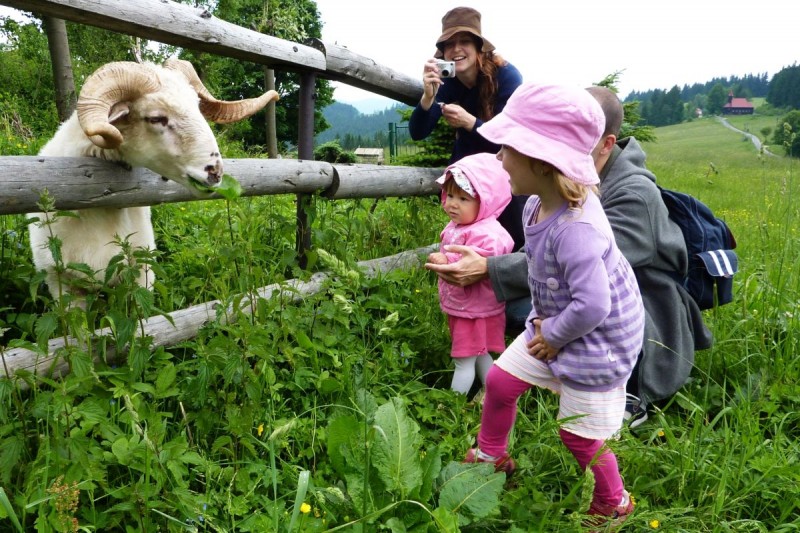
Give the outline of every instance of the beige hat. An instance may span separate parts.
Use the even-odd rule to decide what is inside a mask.
[[[437,50],[434,55],[435,58],[443,58],[443,43],[455,34],[459,32],[469,32],[478,38],[480,42],[478,49],[479,52],[491,52],[496,48],[486,39],[481,35],[481,15],[477,10],[467,7],[456,7],[446,13],[442,19],[442,34],[436,41]]]

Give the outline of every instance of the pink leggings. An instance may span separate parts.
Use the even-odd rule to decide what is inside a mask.
[[[507,453],[508,437],[515,421],[518,398],[532,386],[494,365],[489,372],[486,382],[486,393],[482,412],[481,425],[477,440],[480,450],[486,454],[496,457],[501,457]],[[594,502],[615,506],[621,503],[624,487],[619,472],[616,458],[612,451],[605,446],[605,441],[597,439],[588,439],[560,429],[559,433],[562,441],[576,459],[583,470],[590,466],[595,478]]]

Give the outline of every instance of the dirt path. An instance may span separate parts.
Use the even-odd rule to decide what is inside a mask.
[[[762,151],[762,144],[760,140],[756,135],[740,130],[732,125],[723,117],[717,116],[717,120],[726,127],[741,134],[750,139],[753,144],[758,151]],[[763,151],[766,154],[777,157],[777,155],[771,152],[764,146]]]

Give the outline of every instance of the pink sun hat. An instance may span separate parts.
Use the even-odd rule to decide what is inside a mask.
[[[599,103],[585,89],[556,85],[525,83],[517,88],[511,96],[502,112],[482,125],[476,131],[492,143],[509,146],[525,155],[550,163],[572,181],[585,185],[596,185],[599,180],[591,153],[602,136],[605,125],[605,118]]]

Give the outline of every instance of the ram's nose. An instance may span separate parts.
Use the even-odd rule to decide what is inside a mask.
[[[223,175],[223,164],[221,158],[217,157],[214,163],[206,166],[205,170],[207,173],[207,181],[208,185],[216,185],[220,182]]]

